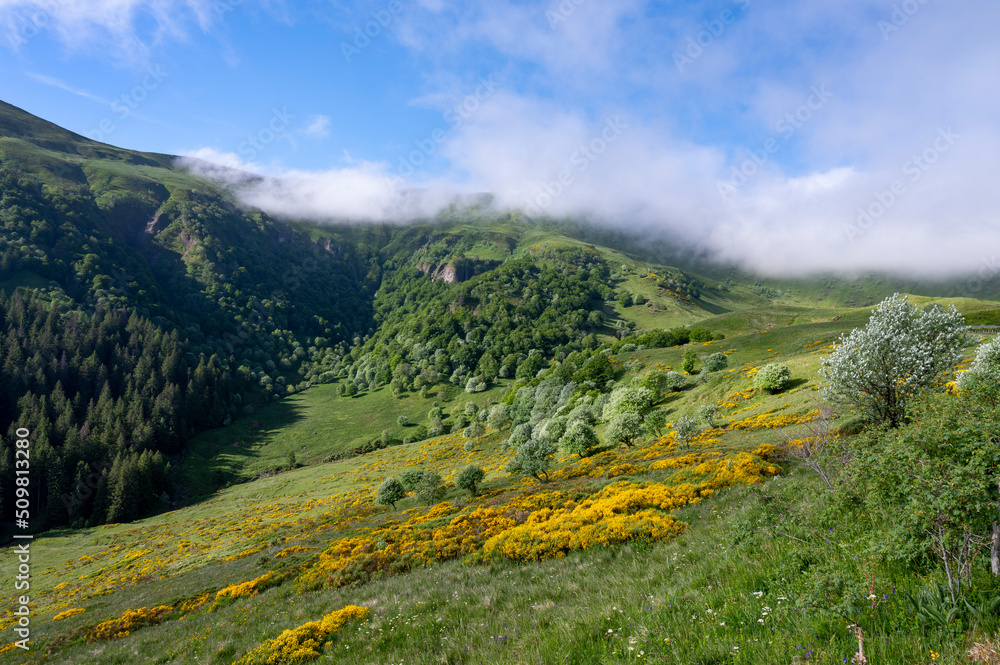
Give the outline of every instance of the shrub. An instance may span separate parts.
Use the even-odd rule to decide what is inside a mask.
[[[442,478],[436,471],[430,470],[425,470],[415,489],[417,499],[423,503],[428,504],[434,504],[440,501],[444,497],[446,490]]]
[[[720,410],[720,407],[714,404],[707,404],[699,408],[698,413],[699,418],[708,428],[716,428],[716,419]]]
[[[667,392],[676,392],[684,388],[686,381],[684,375],[678,372],[672,371],[663,373],[664,391]]]
[[[459,488],[467,490],[471,496],[478,496],[478,491],[477,485],[485,478],[485,471],[480,467],[475,465],[471,465],[462,470],[458,476],[456,483]]]
[[[980,388],[995,391],[1000,385],[1000,336],[991,341],[979,347],[974,361],[968,371],[960,373],[958,377],[958,385],[960,389],[965,390]]]
[[[754,378],[754,384],[756,388],[774,393],[779,392],[785,388],[790,378],[790,369],[784,364],[771,363],[765,366],[758,371]]]
[[[574,420],[568,427],[562,437],[559,441],[559,445],[563,452],[574,454],[578,454],[580,458],[586,457],[591,453],[592,449],[599,445],[599,440],[592,426],[582,420]]]
[[[689,349],[684,352],[683,356],[682,367],[683,371],[690,374],[694,372],[695,367],[697,360],[697,354],[693,349]]]
[[[687,444],[695,438],[702,430],[698,423],[694,418],[685,415],[678,418],[674,425],[676,432],[676,436],[679,442]]]
[[[479,438],[485,434],[485,428],[480,422],[476,421],[471,424],[463,430],[462,434],[464,438],[471,439]]]
[[[475,444],[474,440],[470,440],[463,444],[463,450],[470,453],[475,450]]]
[[[400,415],[397,419],[397,424],[404,427],[409,425],[410,423],[409,417],[405,415]]]
[[[666,383],[665,373],[654,371],[644,375],[640,380],[640,385],[653,393],[655,399],[657,398],[665,391]]]
[[[518,448],[529,440],[532,435],[532,426],[526,423],[523,423],[513,428],[513,430],[509,438],[508,443],[513,448]]]
[[[874,423],[897,427],[904,422],[908,402],[920,391],[933,385],[935,379],[958,362],[969,339],[962,315],[951,305],[948,310],[935,306],[922,310],[898,293],[878,304],[866,326],[841,337],[838,345],[829,358],[824,359],[821,374],[830,384],[824,393],[832,401],[856,406],[866,418]]]
[[[667,421],[667,414],[665,410],[657,408],[650,411],[644,418],[643,425],[646,431],[654,432],[658,436],[660,435]]]
[[[469,378],[465,386],[465,391],[468,393],[476,393],[485,391],[487,388],[486,380],[479,376]]]
[[[444,424],[440,418],[435,418],[430,421],[427,432],[430,437],[435,437],[440,436],[445,433],[444,428]]]
[[[633,343],[626,343],[620,348],[619,353],[631,353],[637,350],[637,345]]]
[[[728,357],[723,353],[714,353],[703,358],[702,360],[704,369],[706,373],[710,373],[720,371],[724,369],[728,366]]]
[[[402,484],[396,478],[389,476],[378,486],[376,497],[376,504],[381,505],[390,505],[395,509],[395,503],[406,497],[406,492]]]

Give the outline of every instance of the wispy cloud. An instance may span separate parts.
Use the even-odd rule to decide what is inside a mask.
[[[322,115],[315,115],[310,118],[308,126],[303,131],[308,136],[314,138],[325,138],[329,137],[330,131],[329,129],[331,120],[328,116]]]
[[[70,85],[54,77],[36,73],[28,73],[28,76],[44,84],[52,86],[73,94],[87,99],[109,107],[113,105],[113,101]]]

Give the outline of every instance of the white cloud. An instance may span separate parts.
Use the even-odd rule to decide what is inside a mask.
[[[322,115],[315,115],[310,118],[309,125],[305,128],[304,133],[313,138],[325,138],[329,137],[330,131],[329,129],[331,120],[328,116]]]

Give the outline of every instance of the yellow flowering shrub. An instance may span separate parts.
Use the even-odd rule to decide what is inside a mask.
[[[364,620],[369,617],[369,609],[352,605],[326,615],[322,619],[304,624],[296,628],[283,631],[278,637],[266,641],[237,661],[234,665],[287,665],[304,662],[318,658],[322,647],[332,633],[340,631],[347,622],[352,619]]]
[[[752,388],[735,392],[728,395],[723,399],[718,401],[718,406],[729,409],[734,409],[740,406],[741,403],[753,398],[756,394],[756,390]]]
[[[158,624],[174,611],[170,606],[163,605],[152,608],[140,608],[136,610],[126,610],[121,617],[101,623],[96,626],[87,633],[86,638],[88,642],[116,639],[128,637],[133,630],[146,626]]]
[[[654,470],[667,469],[677,469],[702,463],[706,459],[704,454],[693,453],[683,456],[656,461],[650,464],[649,468]]]
[[[275,558],[284,558],[295,554],[302,553],[315,550],[315,547],[293,546],[279,552],[275,554]]]
[[[234,598],[245,596],[252,596],[270,587],[280,583],[281,579],[275,571],[270,571],[259,577],[249,581],[237,584],[230,585],[218,591],[216,595],[216,600],[220,600],[227,597]]]
[[[608,479],[628,475],[634,475],[642,472],[641,468],[631,464],[619,464],[621,465],[616,465],[608,469],[605,475]]]
[[[60,613],[54,616],[52,620],[55,621],[59,621],[84,613],[86,610],[82,608],[73,608]]]

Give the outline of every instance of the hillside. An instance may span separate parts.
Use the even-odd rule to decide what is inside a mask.
[[[503,471],[512,454],[502,442],[512,431],[487,429],[467,451],[458,432],[327,462],[303,457],[333,453],[352,431],[375,433],[396,412],[421,425],[426,404],[393,397],[386,388],[354,397],[337,396],[334,385],[317,386],[262,412],[260,431],[248,431],[246,420],[196,438],[192,445],[208,462],[242,468],[236,458],[254,460],[248,470],[269,468],[265,477],[220,491],[209,499],[137,523],[47,534],[31,545],[36,569],[35,656],[11,662],[131,663],[141,654],[157,653],[156,663],[250,663],[293,647],[293,634],[278,635],[351,606],[363,607],[345,626],[319,636],[318,662],[591,663],[657,659],[672,662],[787,662],[807,651],[811,662],[838,663],[855,652],[857,641],[842,619],[864,611],[865,629],[873,631],[865,652],[877,662],[958,662],[965,645],[953,632],[912,628],[906,594],[918,595],[924,582],[890,562],[860,561],[845,547],[855,533],[837,520],[835,538],[816,508],[825,500],[817,477],[777,452],[789,440],[811,435],[820,409],[817,369],[840,333],[866,321],[868,310],[842,310],[840,320],[745,331],[720,340],[661,349],[619,349],[611,364],[621,366],[618,383],[679,367],[687,349],[702,357],[722,352],[729,366],[656,399],[673,423],[626,449],[603,442],[591,456],[557,453],[547,484]],[[410,495],[393,507],[375,505],[376,488],[385,476],[415,469],[438,471],[445,489],[428,502]],[[788,364],[793,380],[788,390],[773,396],[752,389],[754,372],[770,361]],[[708,404],[719,405],[718,421],[687,444],[678,439],[676,421]],[[453,416],[500,400],[502,391],[480,394],[457,393],[440,403]],[[475,497],[455,486],[459,471],[471,463],[487,471]],[[538,408],[544,387],[560,379],[557,364],[531,388]],[[281,465],[289,450],[312,464],[292,471]],[[868,589],[888,598],[871,611]],[[849,426],[853,417],[845,412],[832,424]],[[991,303],[967,302],[965,308],[993,307]],[[510,403],[516,409],[526,382]],[[191,481],[204,470],[190,467]],[[394,425],[394,438],[408,429]],[[601,519],[594,510],[610,508]]]
[[[242,207],[231,190],[180,170],[170,156],[129,151],[91,141],[0,103],[0,430],[0,508],[8,541],[18,497],[15,431],[31,431],[32,652],[0,645],[5,660],[33,663],[230,663],[325,662],[432,663],[843,663],[854,657],[862,624],[869,662],[956,663],[999,628],[1000,586],[981,559],[963,560],[966,590],[948,601],[944,573],[916,509],[911,523],[891,512],[912,502],[877,480],[924,466],[902,456],[910,439],[956,449],[955,436],[981,442],[999,418],[992,392],[979,399],[953,381],[978,352],[970,346],[913,405],[913,417],[895,432],[871,427],[853,407],[825,401],[819,370],[844,334],[867,324],[873,304],[902,289],[917,306],[954,306],[972,326],[1000,324],[991,284],[919,284],[884,276],[766,279],[709,263],[664,240],[637,237],[566,220],[534,220],[477,203],[405,225],[315,225]],[[969,475],[930,487],[975,487],[1000,465],[991,447],[945,465]],[[788,380],[771,390],[755,380],[771,364],[787,367]],[[7,585],[0,629],[14,628],[17,592]],[[994,500],[970,492],[952,513]]]

